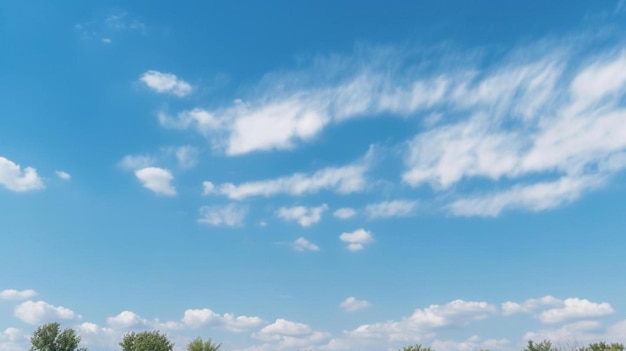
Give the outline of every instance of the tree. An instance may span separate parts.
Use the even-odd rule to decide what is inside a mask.
[[[405,347],[401,350],[399,351],[434,351],[429,347],[425,347],[420,344],[418,344],[414,345]]]
[[[198,337],[190,342],[187,346],[187,351],[217,351],[221,348],[221,344],[214,344],[210,338],[206,341],[203,342],[202,338]]]
[[[174,344],[167,339],[166,335],[162,334],[157,330],[153,331],[146,331],[138,333],[132,332],[125,334],[122,341],[119,344],[123,351],[173,351]]]
[[[523,351],[557,351],[554,347],[553,349],[551,342],[548,340],[544,340],[538,343],[536,343],[531,340],[529,340],[527,346]]]
[[[592,343],[590,344],[586,347],[579,349],[579,351],[624,351],[624,345],[619,343],[614,343],[608,344],[604,342],[600,342],[596,343]]]
[[[42,325],[43,326],[38,327],[31,338],[31,346],[30,351],[87,351],[87,348],[78,348],[81,339],[71,327],[60,332],[60,323],[55,322]]]

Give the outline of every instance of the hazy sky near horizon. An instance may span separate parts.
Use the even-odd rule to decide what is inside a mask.
[[[528,339],[581,344],[598,340],[626,342],[625,260],[626,238],[626,5],[625,1],[277,1],[67,1],[60,3],[37,1],[2,1],[0,11],[0,351],[27,351],[33,329],[52,320],[77,330],[90,351],[116,350],[124,332],[160,329],[182,350],[190,339],[199,336],[222,342],[225,351],[316,350],[393,350],[418,342],[440,351],[520,350]]]

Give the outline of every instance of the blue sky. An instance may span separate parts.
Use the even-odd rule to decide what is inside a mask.
[[[181,349],[196,336],[222,341],[225,350],[393,350],[418,342],[440,350],[520,350],[527,340],[548,338],[562,344],[602,340],[626,342],[626,306],[623,295],[626,159],[626,7],[625,1],[471,1],[161,2],[2,2],[0,14],[0,351],[26,351],[32,330],[51,320],[76,329],[91,351],[115,350],[125,331],[160,329]]]

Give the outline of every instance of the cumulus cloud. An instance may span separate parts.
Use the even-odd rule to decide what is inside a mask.
[[[4,331],[0,331],[0,349],[4,351],[20,351],[28,349],[27,337],[22,331],[18,329],[13,327],[8,327]]]
[[[300,252],[307,251],[318,251],[320,250],[319,246],[309,241],[302,237],[297,238],[292,244],[292,246],[295,250]]]
[[[601,303],[595,303],[585,299],[573,298],[569,298],[564,300],[561,307],[554,308],[544,311],[539,315],[539,319],[544,323],[558,323],[573,319],[583,319],[608,315],[614,313],[614,311],[610,304],[605,302]]]
[[[369,167],[370,160],[373,153],[371,148],[363,159],[355,163],[340,167],[328,167],[317,171],[311,174],[297,173],[287,176],[266,180],[247,182],[237,185],[231,183],[227,183],[217,186],[209,181],[204,182],[204,195],[217,194],[223,195],[234,200],[242,200],[250,197],[261,196],[269,197],[280,194],[285,194],[297,196],[307,194],[316,193],[322,190],[330,190],[342,194],[346,194],[361,191],[365,188],[367,184],[365,174]]]
[[[362,325],[352,330],[344,332],[343,336],[332,340],[324,347],[328,349],[336,349],[349,350],[362,347],[372,349],[372,345],[380,345],[379,350],[384,346],[420,342],[427,339],[431,339],[436,335],[436,331],[451,326],[466,326],[471,322],[484,319],[496,313],[498,309],[493,305],[486,302],[455,300],[443,305],[431,305],[426,308],[415,310],[412,315],[401,319]]]
[[[345,311],[350,312],[354,312],[363,309],[367,308],[371,305],[368,301],[364,300],[359,300],[352,296],[345,299],[345,300],[341,302],[340,307]]]
[[[601,324],[597,321],[580,321],[564,325],[556,329],[545,329],[537,331],[524,333],[526,334],[522,337],[526,340],[549,340],[554,343],[559,343],[570,342],[574,340],[581,342],[599,341],[601,336],[596,332],[601,328]]]
[[[9,289],[5,289],[7,290],[0,291],[0,299],[5,300],[22,300],[30,298],[36,296],[37,294],[34,290],[30,289],[23,290]]]
[[[306,207],[302,206],[286,207],[282,207],[275,213],[278,217],[287,221],[296,221],[303,227],[308,227],[320,221],[323,212],[325,212],[329,207],[325,204],[317,207]]]
[[[522,303],[518,303],[510,301],[505,302],[501,304],[502,313],[506,316],[521,313],[530,313],[534,312],[539,309],[544,309],[548,307],[562,306],[563,301],[550,295],[546,295],[546,296],[539,298],[528,299]]]
[[[475,335],[463,341],[445,340],[435,340],[431,343],[431,347],[435,350],[442,351],[462,351],[485,350],[502,350],[511,343],[506,339],[491,339],[481,340],[480,336]]]
[[[278,335],[282,335],[297,336],[309,334],[313,331],[311,327],[307,324],[294,322],[287,320],[278,318],[275,322],[264,327],[258,332],[254,334],[256,338],[263,339],[271,339]]]
[[[506,316],[522,313],[533,314],[543,323],[551,324],[564,322],[574,319],[582,319],[591,318],[609,315],[614,313],[612,306],[608,303],[604,302],[600,303],[593,302],[586,299],[574,298],[568,298],[564,300],[548,295],[537,299],[528,299],[522,303],[518,303],[509,301],[501,304],[502,313]]]
[[[366,244],[367,245],[374,241],[373,237],[370,232],[363,229],[358,229],[352,232],[342,233],[339,237],[340,240],[347,244],[348,250],[353,251],[359,251],[364,249]]]
[[[140,181],[144,187],[160,195],[173,196],[177,194],[175,187],[171,184],[174,178],[170,171],[166,169],[155,167],[146,167],[135,171],[135,175]]]
[[[70,309],[60,306],[55,306],[42,301],[33,301],[29,300],[29,301],[24,302],[15,307],[14,313],[16,317],[25,322],[32,325],[36,325],[60,319],[69,320],[78,319],[82,317]]]
[[[415,209],[417,203],[416,201],[400,200],[395,200],[391,201],[386,201],[374,204],[370,204],[366,206],[365,211],[368,217],[372,219],[388,218],[393,217],[402,217],[411,215]]]
[[[191,85],[183,80],[178,78],[176,75],[169,73],[164,73],[153,70],[149,70],[142,75],[140,79],[146,86],[159,93],[169,93],[181,97],[188,95],[192,90]]]
[[[199,209],[200,217],[198,220],[199,223],[207,224],[213,226],[225,226],[234,227],[243,225],[247,212],[247,207],[234,204],[230,204],[225,206],[204,206]]]
[[[6,189],[17,192],[23,192],[43,189],[44,185],[43,181],[37,173],[36,169],[30,167],[26,167],[22,170],[20,166],[4,157],[0,157],[0,184],[4,186]]]
[[[107,322],[111,327],[123,329],[121,328],[129,328],[142,325],[147,325],[148,321],[142,318],[138,315],[131,311],[123,311],[115,316],[107,318]]]
[[[57,170],[55,172],[58,178],[64,180],[69,180],[71,179],[71,175],[69,173],[62,171]]]
[[[236,316],[233,314],[228,313],[221,315],[209,309],[189,309],[185,311],[182,321],[185,325],[194,328],[199,328],[206,325],[214,325],[221,326],[233,332],[241,332],[258,327],[264,323],[262,319],[258,317],[242,316]]]
[[[332,336],[328,333],[313,330],[309,325],[302,323],[295,322],[279,318],[274,323],[267,325],[259,331],[254,333],[252,336],[257,339],[262,340],[264,344],[249,349],[252,350],[263,351],[278,350],[312,349],[316,346],[328,341]]]
[[[333,212],[333,216],[340,219],[348,219],[356,215],[356,211],[354,209],[350,208],[342,208],[338,209]]]

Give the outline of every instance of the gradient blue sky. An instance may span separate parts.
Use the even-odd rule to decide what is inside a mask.
[[[26,351],[34,327],[52,320],[77,329],[91,351],[114,350],[125,331],[161,329],[182,349],[195,336],[219,340],[227,350],[392,350],[418,342],[440,350],[519,350],[527,340],[549,338],[558,343],[584,343],[595,340],[626,341],[624,233],[626,226],[626,3],[622,1],[438,1],[257,1],[223,2],[3,1],[0,10],[0,351]]]

